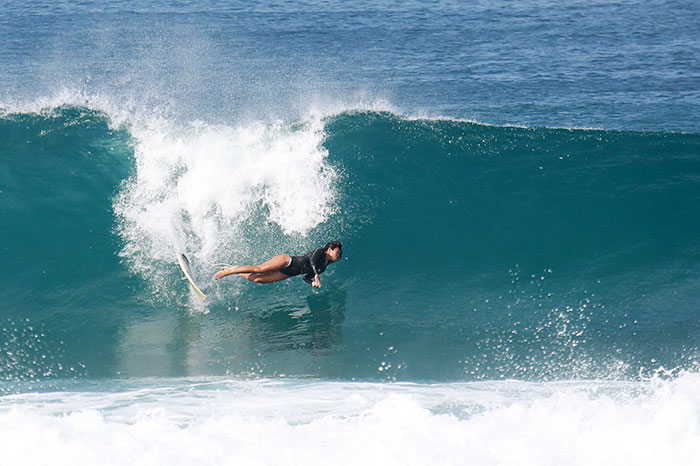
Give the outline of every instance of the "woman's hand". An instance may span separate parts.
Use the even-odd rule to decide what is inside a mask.
[[[315,288],[319,288],[321,287],[321,283],[320,278],[318,274],[316,274],[314,279],[312,283],[312,286]]]

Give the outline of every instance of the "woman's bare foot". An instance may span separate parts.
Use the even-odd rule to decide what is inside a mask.
[[[214,279],[217,280],[233,273],[236,267],[222,267],[220,271],[215,274]]]

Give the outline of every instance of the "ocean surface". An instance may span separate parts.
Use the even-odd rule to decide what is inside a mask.
[[[8,1],[0,8],[0,465],[294,465],[298,464],[505,465],[700,465],[700,3],[684,1],[546,1],[320,2]],[[278,253],[303,254],[332,240],[343,241],[343,260],[329,266],[317,291],[297,277],[265,286],[233,276],[212,280],[220,266],[259,263]],[[207,301],[199,303],[177,265],[176,253],[186,252]]]

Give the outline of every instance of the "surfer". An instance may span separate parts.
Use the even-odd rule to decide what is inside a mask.
[[[302,256],[291,256],[286,254],[278,255],[259,265],[251,265],[224,267],[214,275],[214,279],[218,280],[228,275],[237,274],[250,281],[257,283],[270,283],[284,280],[293,276],[304,274],[303,280],[309,283],[316,288],[320,288],[321,284],[319,275],[324,272],[329,263],[337,261],[342,256],[342,244],[338,241],[331,241],[324,246]]]

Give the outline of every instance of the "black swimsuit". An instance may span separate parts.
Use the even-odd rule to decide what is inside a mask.
[[[311,284],[316,274],[322,273],[326,268],[328,264],[325,255],[325,248],[321,248],[302,256],[291,256],[290,265],[278,270],[282,273],[291,277],[294,276],[304,274],[303,280]]]

